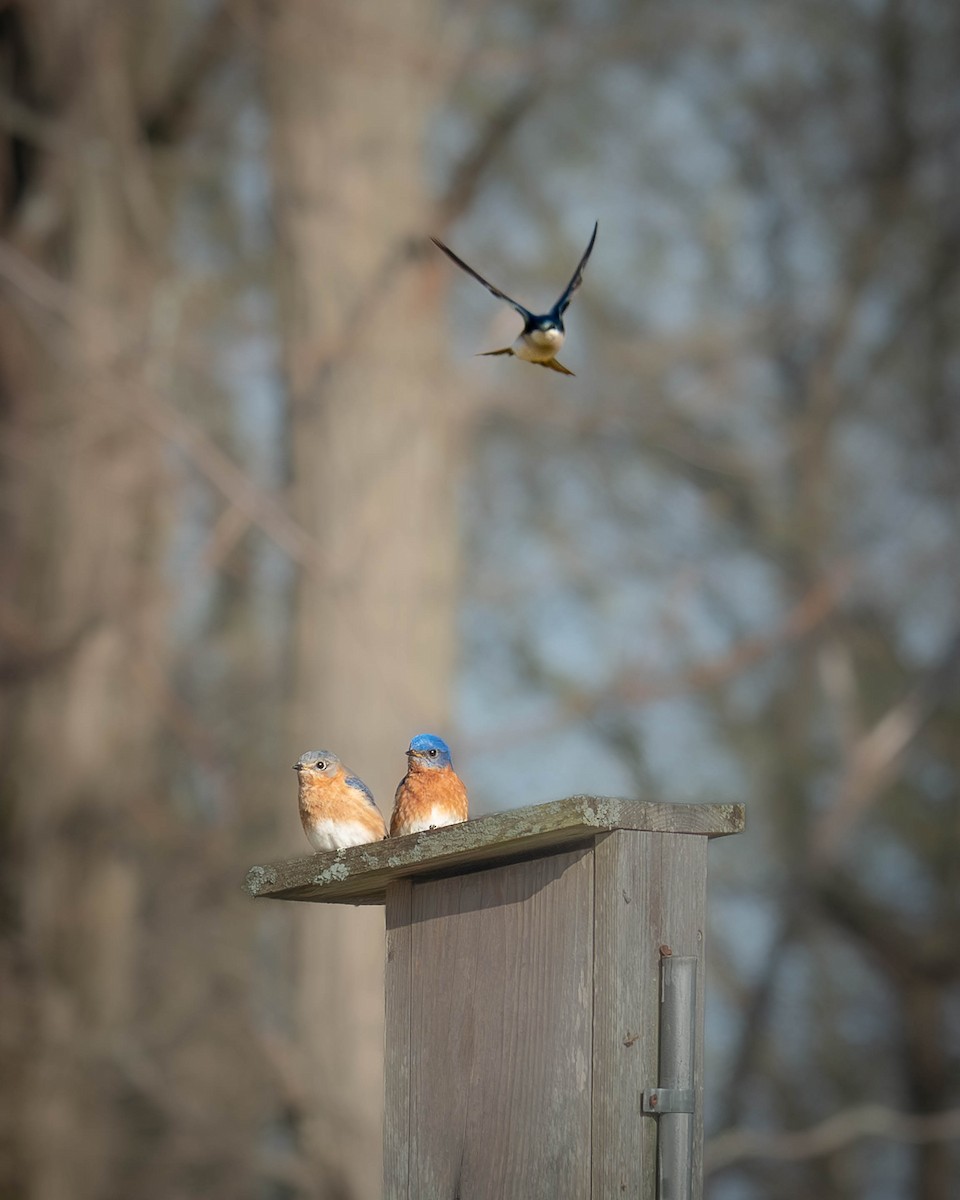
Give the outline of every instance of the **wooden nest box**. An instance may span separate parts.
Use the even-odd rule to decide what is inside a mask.
[[[386,906],[386,1073],[384,1197],[388,1200],[698,1200],[702,1193],[702,1075],[704,954],[708,840],[744,829],[741,805],[671,805],[581,796],[343,851],[250,870],[246,886],[253,895],[293,900]]]

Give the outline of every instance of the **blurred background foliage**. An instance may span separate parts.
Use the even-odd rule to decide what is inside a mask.
[[[42,1200],[124,1197],[372,1197],[378,1194],[382,916],[247,903],[237,889],[248,862],[303,852],[288,766],[307,745],[330,744],[370,783],[387,812],[410,734],[433,727],[450,739],[476,815],[585,791],[679,801],[747,801],[748,833],[713,846],[707,1055],[708,1195],[720,1200],[796,1197],[946,1200],[960,1192],[960,214],[960,9],[948,0],[641,4],[187,0],[7,2],[0,5],[0,529],[0,729],[0,1075],[0,1194]],[[523,303],[555,297],[598,219],[600,238],[568,318],[568,379],[515,362],[470,357],[511,338],[517,318],[428,246],[433,232]]]

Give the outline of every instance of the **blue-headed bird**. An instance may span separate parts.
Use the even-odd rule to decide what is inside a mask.
[[[454,770],[449,748],[441,738],[432,734],[419,734],[411,740],[407,753],[408,765],[407,772],[397,788],[390,824],[390,835],[399,836],[465,821],[468,815],[467,789]]]

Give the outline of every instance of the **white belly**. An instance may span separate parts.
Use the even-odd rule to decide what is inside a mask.
[[[412,833],[424,831],[429,829],[459,822],[455,820],[451,820],[448,809],[435,806],[426,813],[420,816],[405,826],[405,833]]]
[[[547,330],[534,330],[529,333],[521,335],[513,345],[513,349],[515,356],[529,362],[538,363],[548,361],[556,356],[562,346],[564,339],[564,334],[557,329]]]
[[[369,843],[372,839],[369,828],[360,822],[350,821],[335,821],[329,818],[322,818],[313,822],[306,831],[308,839],[315,849],[322,852]]]

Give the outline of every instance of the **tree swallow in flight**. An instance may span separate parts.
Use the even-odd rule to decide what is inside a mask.
[[[565,340],[563,316],[574,294],[581,284],[583,270],[592,251],[598,230],[596,222],[590,241],[568,285],[551,309],[543,315],[535,315],[489,282],[460,258],[437,238],[431,238],[434,244],[456,264],[480,283],[495,296],[512,306],[524,320],[524,329],[511,347],[481,353],[484,355],[513,355],[525,361],[539,365],[569,376],[575,375],[555,359]]]

